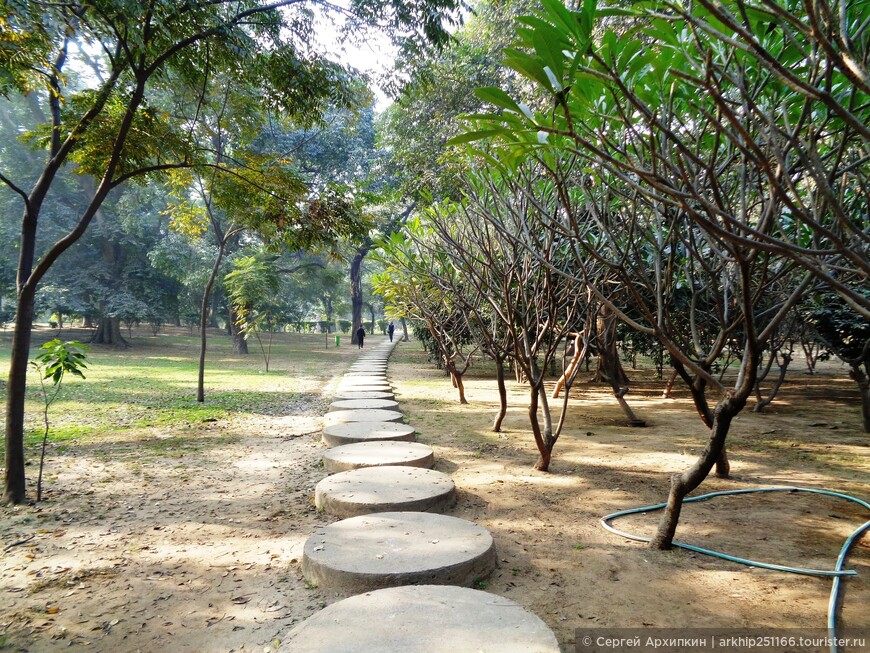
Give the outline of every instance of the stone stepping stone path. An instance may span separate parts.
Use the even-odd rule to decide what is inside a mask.
[[[387,377],[387,361],[396,343],[383,342],[365,350],[340,383],[323,431],[323,441],[332,448],[324,454],[324,468],[331,474],[315,487],[315,505],[321,510],[343,519],[318,530],[304,544],[302,571],[309,583],[338,591],[362,593],[329,606],[293,629],[282,643],[278,653],[559,653],[556,637],[540,619],[508,599],[464,587],[489,575],[498,563],[491,533],[471,522],[439,513],[456,503],[455,485],[448,475],[430,469],[435,458],[431,448],[416,442],[415,428],[404,423]]]
[[[454,517],[421,513],[386,512],[346,519],[317,530],[305,543],[302,565],[303,575],[308,582],[323,588],[336,588],[361,592],[390,586],[432,583],[469,586],[476,580],[487,577],[496,567],[496,555],[493,539],[488,530],[471,522]]]
[[[440,512],[452,506],[456,501],[455,484],[449,476],[435,470],[404,466],[387,466],[360,468],[335,474],[320,481],[315,488],[315,507],[337,517],[347,517],[378,512],[403,511]]]
[[[409,466],[425,468],[431,468],[434,463],[434,453],[431,447],[416,442],[396,441],[374,441],[347,444],[330,449],[323,456],[323,460],[326,471],[331,474],[364,467],[395,466]]]
[[[393,392],[389,391],[346,391],[342,392],[337,392],[334,398],[338,400],[349,399],[393,399],[395,396]]]
[[[392,422],[348,422],[327,426],[323,429],[322,436],[323,441],[330,446],[339,446],[357,442],[368,442],[388,440],[415,441],[416,437],[415,429],[409,425]]]
[[[355,375],[346,375],[340,386],[349,387],[360,385],[389,385],[385,375],[369,374]]]
[[[349,384],[343,384],[338,387],[337,394],[342,394],[348,392],[392,392],[392,387],[387,383],[382,383],[378,384],[367,384],[363,385]]]
[[[487,592],[460,587],[436,585],[394,587],[356,595],[325,608],[291,630],[279,649],[279,653],[560,653],[556,638],[543,621],[513,601]]]
[[[390,399],[350,399],[348,400],[339,400],[334,402],[330,405],[330,409],[338,410],[351,409],[393,409],[398,410],[398,402]]]
[[[328,425],[353,422],[402,422],[404,418],[402,413],[394,410],[378,409],[351,409],[349,410],[337,410],[327,413],[325,420]]]

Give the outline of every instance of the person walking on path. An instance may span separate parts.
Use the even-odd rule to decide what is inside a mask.
[[[389,341],[393,343],[393,339],[395,327],[392,321],[389,324],[388,329]]]
[[[362,349],[364,344],[364,339],[366,334],[365,329],[362,325],[356,332],[357,340],[358,338],[358,348]]]

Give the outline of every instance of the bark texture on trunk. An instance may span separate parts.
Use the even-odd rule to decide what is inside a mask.
[[[696,411],[703,422],[708,428],[712,429],[715,419],[714,410],[710,408],[706,393],[707,385],[705,380],[700,376],[692,377],[680,361],[673,361],[675,371],[681,376],[689,388]],[[730,463],[727,455],[727,451],[723,445],[715,466],[716,477],[725,478],[730,477]]]
[[[458,390],[460,404],[464,405],[469,404],[465,396],[464,388],[464,384],[461,373],[456,369],[455,365],[451,364],[450,369],[451,378],[454,386]]]
[[[548,471],[551,460],[551,450],[547,448],[538,418],[538,409],[539,393],[537,388],[533,387],[530,390],[530,401],[528,410],[528,414],[535,442],[539,452],[539,458],[534,467],[537,471]]]
[[[96,332],[90,341],[95,344],[101,344],[119,347],[128,347],[129,343],[123,336],[121,332],[121,326],[119,318],[102,317],[99,322]]]
[[[766,397],[762,397],[761,387],[761,383],[766,376],[770,369],[769,365],[764,375],[756,385],[756,391],[757,403],[753,408],[753,412],[760,413],[775,399],[784,382],[788,368],[793,359],[790,352],[784,352],[782,362],[779,366],[779,373],[773,386]],[[769,362],[771,367],[775,357],[771,357]]]
[[[705,448],[694,465],[684,472],[672,476],[669,496],[657,532],[649,546],[658,549],[671,549],[679,518],[683,501],[686,496],[700,485],[720,459],[724,451],[724,446],[732,421],[746,404],[746,399],[733,396],[727,396],[717,404],[708,442]]]
[[[362,312],[363,304],[361,274],[361,268],[363,259],[368,250],[360,248],[351,261],[350,274],[351,307],[352,309],[351,344],[358,344],[357,331],[362,325]]]
[[[32,323],[34,315],[34,303],[35,293],[26,285],[19,294],[17,310],[10,354],[10,366],[7,386],[5,456],[5,477],[3,503],[21,504],[26,498],[26,484],[23,439],[27,372],[32,333]]]
[[[501,357],[496,357],[496,376],[499,399],[499,410],[495,417],[493,427],[493,432],[500,432],[502,423],[505,417],[507,408],[507,391],[505,381],[504,359]]]
[[[204,374],[207,346],[207,337],[208,317],[210,313],[214,317],[215,311],[211,310],[210,301],[212,297],[212,290],[222,262],[225,250],[225,239],[220,239],[218,255],[216,259],[204,290],[201,302],[200,319],[200,350],[198,372],[197,397],[197,402],[204,403]]]

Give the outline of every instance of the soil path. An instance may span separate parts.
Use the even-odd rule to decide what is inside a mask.
[[[312,507],[313,487],[322,476],[319,414],[323,406],[301,406],[295,415],[250,417],[211,425],[212,433],[188,434],[186,447],[168,457],[143,458],[132,443],[128,452],[73,446],[63,457],[53,457],[48,464],[59,475],[53,485],[64,493],[38,505],[1,509],[3,544],[32,537],[28,542],[5,551],[0,570],[0,646],[1,650],[45,652],[86,645],[88,650],[110,653],[262,651],[272,649],[289,627],[326,605],[317,591],[306,587],[299,570],[303,543],[313,529],[328,521]]]

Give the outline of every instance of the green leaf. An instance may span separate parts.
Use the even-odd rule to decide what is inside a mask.
[[[455,136],[447,141],[447,145],[452,146],[481,140],[505,134],[507,130],[501,129],[488,129],[468,132]]]
[[[523,113],[518,104],[505,92],[499,88],[495,87],[480,87],[474,89],[474,94],[482,100],[493,105],[519,113]]]
[[[521,75],[537,83],[551,93],[554,93],[553,87],[548,76],[543,67],[536,59],[520,51],[511,49],[505,49],[506,56],[503,61],[505,65],[514,70]]]

